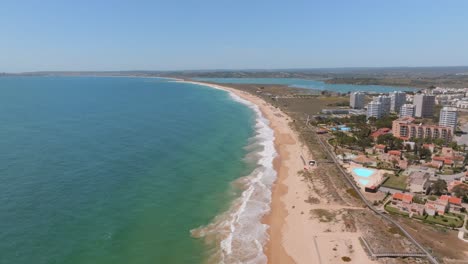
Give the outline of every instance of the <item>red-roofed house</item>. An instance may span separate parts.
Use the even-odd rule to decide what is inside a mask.
[[[414,196],[410,194],[400,193],[394,193],[392,197],[392,203],[395,202],[412,203],[413,197]]]
[[[413,195],[409,194],[401,193],[394,193],[392,197],[391,204],[400,210],[403,211],[407,212],[411,214],[415,214],[422,215],[424,212],[424,205],[418,204],[412,202],[413,198]]]
[[[401,151],[395,150],[392,150],[388,151],[388,154],[393,156],[400,157],[401,155]]]
[[[440,215],[444,215],[448,208],[448,201],[446,200],[437,199],[439,200],[432,201],[430,200],[426,202],[425,206],[425,210],[427,214],[433,216],[437,214]]]
[[[391,132],[391,128],[379,128],[379,129],[372,133],[371,136],[375,142],[377,140],[379,136],[387,134],[390,134]]]
[[[374,150],[376,154],[384,154],[385,152],[385,150],[386,146],[382,144],[379,144],[374,146]]]
[[[459,198],[451,196],[446,195],[442,195],[440,198],[440,200],[449,202],[448,203],[450,213],[451,212],[459,213],[463,207],[462,206],[462,202],[461,198]]]
[[[433,161],[442,162],[442,164],[443,166],[452,167],[454,163],[454,161],[449,157],[438,156],[434,156],[432,159]]]

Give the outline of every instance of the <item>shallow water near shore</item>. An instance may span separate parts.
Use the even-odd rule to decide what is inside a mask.
[[[3,151],[0,161],[0,263],[202,263],[218,253],[221,245],[192,237],[191,230],[201,230],[235,211],[229,211],[237,206],[236,202],[262,172],[270,172],[268,166],[259,166],[268,155],[269,134],[260,132],[264,125],[253,110],[235,100],[226,92],[196,85],[154,78],[32,77],[0,77],[0,145]],[[255,198],[268,202],[263,193],[253,192]],[[233,237],[230,249],[235,250],[237,238]],[[259,182],[258,186],[272,182],[272,177],[265,182]]]

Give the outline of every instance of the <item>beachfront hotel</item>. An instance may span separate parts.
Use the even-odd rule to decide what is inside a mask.
[[[393,121],[392,124],[392,131],[394,136],[402,139],[407,140],[413,138],[431,138],[435,139],[440,138],[448,141],[452,140],[454,128],[449,126],[431,125],[427,125],[420,123],[414,123],[415,118],[409,117],[404,117]]]

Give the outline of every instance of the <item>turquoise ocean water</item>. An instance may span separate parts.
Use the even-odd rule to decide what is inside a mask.
[[[240,236],[236,237],[235,232],[246,232],[234,222],[250,220],[256,238],[264,236],[265,227],[257,224],[259,216],[237,217],[247,210],[267,212],[268,188],[274,179],[274,173],[268,165],[273,158],[272,135],[265,126],[266,121],[258,118],[254,107],[247,107],[225,92],[191,84],[173,82],[166,79],[139,78],[47,77],[3,77],[0,83],[0,263],[31,264],[102,263],[199,263],[211,258],[223,258],[239,250]],[[252,188],[265,177],[266,172],[270,175],[263,190]],[[263,257],[254,252],[242,254],[247,257]],[[257,241],[264,242],[264,237]]]
[[[379,93],[386,93],[398,90],[401,91],[415,91],[415,88],[405,87],[386,86],[378,85],[361,85],[339,84],[329,84],[322,81],[305,79],[289,78],[195,78],[196,80],[213,82],[218,83],[228,83],[251,84],[276,84],[287,85],[291,87],[295,87],[321,91],[324,90],[343,93],[357,91],[361,91]]]

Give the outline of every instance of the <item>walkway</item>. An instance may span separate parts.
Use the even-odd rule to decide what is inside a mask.
[[[465,216],[465,218],[463,226],[460,228],[459,229],[458,238],[463,241],[466,242],[468,242],[468,239],[466,239],[464,238],[464,234],[467,233],[468,235],[468,230],[466,228],[468,220],[468,216]]]

